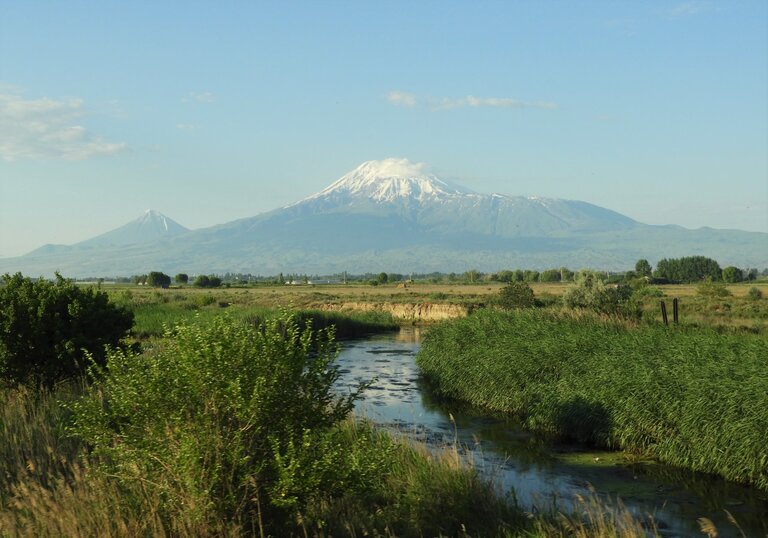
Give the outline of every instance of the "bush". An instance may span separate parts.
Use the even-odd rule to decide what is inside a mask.
[[[641,313],[639,303],[633,299],[633,290],[630,286],[621,284],[607,287],[595,272],[585,270],[578,273],[575,278],[574,285],[568,288],[563,296],[563,302],[566,307],[588,309],[603,314],[616,315],[624,317],[639,318]]]
[[[59,381],[85,372],[90,357],[98,364],[103,364],[105,359],[104,346],[118,346],[132,326],[134,316],[127,310],[110,303],[106,293],[92,288],[81,288],[57,274],[55,281],[33,280],[18,274],[3,276],[4,285],[0,289],[0,378],[11,383],[28,383],[50,387]]]
[[[732,295],[725,285],[715,281],[710,278],[707,278],[696,287],[697,295],[710,299],[715,299],[727,297]]]
[[[75,418],[74,433],[94,448],[94,455],[103,457],[105,473],[118,478],[127,487],[165,499],[163,518],[191,517],[212,523],[226,519],[253,529],[265,524],[268,534],[281,535],[280,529],[315,496],[348,490],[363,481],[353,476],[359,469],[350,462],[341,462],[346,455],[330,430],[348,415],[362,387],[341,398],[331,390],[339,375],[333,364],[337,351],[331,330],[321,331],[314,337],[310,326],[301,330],[293,316],[285,314],[254,327],[219,317],[205,325],[179,326],[167,333],[167,344],[151,354],[140,355],[116,349],[108,354],[108,368],[90,390],[90,395],[73,406]]]
[[[526,308],[535,306],[534,292],[528,284],[524,282],[520,282],[512,281],[499,291],[499,295],[497,299],[497,303],[501,308],[505,309]]]
[[[753,286],[748,290],[747,297],[751,300],[755,301],[760,300],[763,296],[763,294],[761,290],[756,287]]]

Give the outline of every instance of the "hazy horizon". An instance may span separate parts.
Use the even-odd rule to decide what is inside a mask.
[[[277,209],[320,191],[364,161],[395,156],[426,163],[435,174],[479,192],[582,200],[615,211],[644,223],[768,232],[768,5],[760,1],[739,3],[693,1],[642,3],[440,3],[436,2],[244,4],[3,3],[0,11],[0,257],[20,256],[46,243],[73,244],[121,226],[151,208],[194,230]]]

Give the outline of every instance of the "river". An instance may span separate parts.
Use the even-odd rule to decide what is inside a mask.
[[[675,537],[702,536],[696,519],[706,517],[715,522],[722,537],[741,537],[741,532],[727,521],[726,509],[733,515],[748,538],[768,537],[768,494],[714,477],[646,461],[629,462],[624,453],[596,452],[576,446],[551,443],[523,430],[510,419],[460,405],[434,401],[420,377],[415,361],[423,329],[408,326],[397,333],[375,335],[365,339],[345,342],[337,362],[342,375],[338,383],[339,390],[355,387],[361,381],[375,380],[356,407],[356,412],[380,425],[435,446],[457,443],[478,469],[490,476],[505,490],[513,489],[519,505],[526,510],[548,509],[555,505],[567,510],[575,494],[588,495],[590,484],[602,498],[620,498],[626,507],[640,517],[652,516],[663,536]]]

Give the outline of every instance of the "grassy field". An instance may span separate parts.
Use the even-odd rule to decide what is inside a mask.
[[[764,442],[768,426],[768,362],[768,340],[764,336],[717,331],[710,328],[664,326],[606,320],[593,315],[528,310],[509,313],[484,311],[431,328],[417,357],[417,363],[440,395],[519,416],[527,427],[559,438],[647,455],[670,464],[714,474],[768,490],[768,445]]]
[[[169,289],[157,289],[133,285],[103,285],[113,300],[133,310],[136,315],[135,333],[139,339],[161,335],[163,323],[187,319],[211,317],[225,310],[235,317],[255,319],[267,312],[279,308],[322,310],[332,306],[352,305],[361,303],[426,304],[453,304],[466,305],[471,310],[492,305],[504,284],[487,282],[476,284],[437,284],[416,282],[403,287],[392,284],[373,286],[365,284],[335,285],[262,285],[239,288],[201,289],[190,287],[173,287]],[[640,297],[644,321],[661,322],[660,300],[666,302],[670,323],[672,316],[672,299],[679,299],[680,322],[685,325],[708,326],[750,332],[768,333],[768,281],[723,286],[730,295],[716,298],[702,296],[694,284],[649,286]],[[556,310],[561,308],[561,297],[571,283],[533,283],[531,287],[537,299],[548,307]],[[753,300],[748,297],[749,290],[754,287],[762,292],[763,299]]]

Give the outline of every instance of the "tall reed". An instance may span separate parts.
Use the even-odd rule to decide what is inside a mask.
[[[482,312],[435,327],[428,334],[416,361],[439,394],[519,416],[527,427],[557,437],[609,448],[624,449],[650,455],[670,464],[719,475],[732,480],[768,489],[768,369],[768,338],[757,335],[724,333],[702,328],[678,328],[644,325],[634,326],[589,316],[574,317],[544,312],[519,311],[514,313]]]

